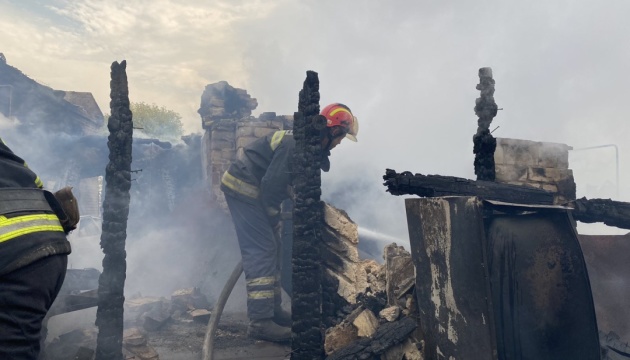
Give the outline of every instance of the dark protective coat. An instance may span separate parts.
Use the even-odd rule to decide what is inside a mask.
[[[0,359],[36,359],[39,353],[42,323],[61,287],[66,273],[67,257],[71,250],[65,234],[57,217],[52,210],[48,211],[49,206],[46,201],[36,210],[20,197],[15,201],[8,196],[1,205],[0,222]],[[43,183],[35,173],[28,168],[23,160],[12,152],[0,139],[0,196],[6,196],[8,192],[2,193],[3,189],[37,189],[43,187]]]
[[[69,254],[71,249],[64,233],[60,231],[43,231],[28,234],[0,242],[0,275],[20,268],[47,256],[58,254]],[[39,177],[25,165],[25,161],[18,156],[0,139],[0,188],[42,188],[43,184]],[[25,215],[21,213],[3,215],[8,218]],[[54,214],[51,209],[50,214]]]
[[[295,143],[290,130],[276,132],[255,141],[244,149],[243,153],[230,167],[223,177],[221,187],[225,194],[235,227],[239,243],[246,280],[248,297],[248,315],[250,319],[260,319],[274,317],[274,309],[278,310],[281,300],[279,270],[280,243],[274,229],[278,223],[280,204],[289,197],[289,187],[291,183],[291,164]]]

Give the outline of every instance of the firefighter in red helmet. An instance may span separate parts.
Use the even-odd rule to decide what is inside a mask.
[[[255,141],[245,148],[241,156],[233,162],[222,178],[221,186],[231,213],[239,243],[246,280],[248,300],[247,304],[249,320],[248,333],[251,338],[276,342],[290,341],[291,336],[291,316],[281,308],[280,268],[279,263],[280,243],[275,231],[280,219],[280,204],[289,197],[289,189],[291,185],[291,173],[290,162],[295,146],[292,130],[281,130]],[[327,119],[327,127],[322,133],[322,147],[323,153],[322,170],[328,171],[330,167],[328,157],[333,149],[346,137],[355,142],[358,131],[358,123],[348,106],[338,103],[327,105],[320,113]]]

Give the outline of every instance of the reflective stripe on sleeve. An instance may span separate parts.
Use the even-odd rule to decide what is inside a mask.
[[[63,229],[56,215],[48,214],[36,214],[34,215],[27,215],[10,218],[6,218],[5,216],[0,216],[0,243],[24,235],[37,232],[50,231],[56,231],[63,232]]]
[[[273,136],[270,142],[270,146],[272,150],[273,151],[277,150],[276,149],[280,144],[282,140],[286,133],[285,129],[281,131],[276,131]]]
[[[236,192],[255,199],[259,197],[259,192],[258,187],[238,179],[226,171],[222,176],[221,183],[230,189]]]

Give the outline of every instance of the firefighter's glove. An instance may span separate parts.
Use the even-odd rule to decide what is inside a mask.
[[[270,223],[273,227],[277,226],[280,220],[280,209],[275,207],[270,206],[266,208],[266,213]]]

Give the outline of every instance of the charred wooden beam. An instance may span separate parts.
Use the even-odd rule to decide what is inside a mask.
[[[480,98],[476,98],[476,104],[474,110],[478,118],[478,128],[476,133],[473,137],[474,146],[473,151],[475,155],[474,166],[474,170],[478,180],[490,181],[494,181],[496,176],[495,169],[494,154],[496,147],[496,139],[491,135],[490,128],[490,124],[497,113],[498,109],[493,96],[495,90],[494,86],[495,82],[492,76],[492,68],[480,68],[479,73],[480,82],[475,89],[480,90],[481,94]]]
[[[415,319],[411,317],[406,317],[400,320],[383,324],[378,328],[372,337],[363,338],[334,353],[325,359],[330,360],[344,360],[367,359],[376,359],[388,349],[406,340],[409,336],[417,327],[417,323]]]
[[[293,160],[293,187],[295,195],[295,203],[293,211],[293,285],[292,311],[293,321],[292,351],[291,360],[323,359],[324,353],[322,334],[322,315],[321,311],[322,295],[322,283],[320,246],[321,242],[321,230],[323,223],[323,204],[320,200],[321,192],[321,174],[320,169],[322,156],[321,133],[326,126],[325,118],[319,115],[319,81],[317,72],[308,71],[299,98],[298,112],[294,114],[294,137],[296,144]]]
[[[407,172],[398,173],[394,170],[388,169],[383,177],[387,191],[394,195],[417,195],[423,197],[462,196],[478,196],[484,199],[523,204],[554,205],[553,193],[540,189],[523,186],[505,184],[486,181],[477,181],[461,178],[447,176],[414,174]]]
[[[102,232],[100,244],[104,252],[103,271],[99,278],[98,297],[98,304],[96,324],[99,329],[95,360],[122,360],[124,284],[126,276],[126,255],[125,246],[127,222],[129,212],[131,177],[132,147],[132,135],[133,131],[132,114],[129,107],[128,86],[126,71],[126,60],[119,63],[115,62],[111,64],[110,101],[111,116],[108,121],[108,128],[110,132],[108,137],[109,159],[105,174],[106,185],[103,206],[103,215]]]
[[[574,209],[572,213],[575,220],[587,223],[602,222],[607,225],[625,229],[630,229],[630,203],[616,201],[609,199],[588,199],[584,197],[574,201]]]

